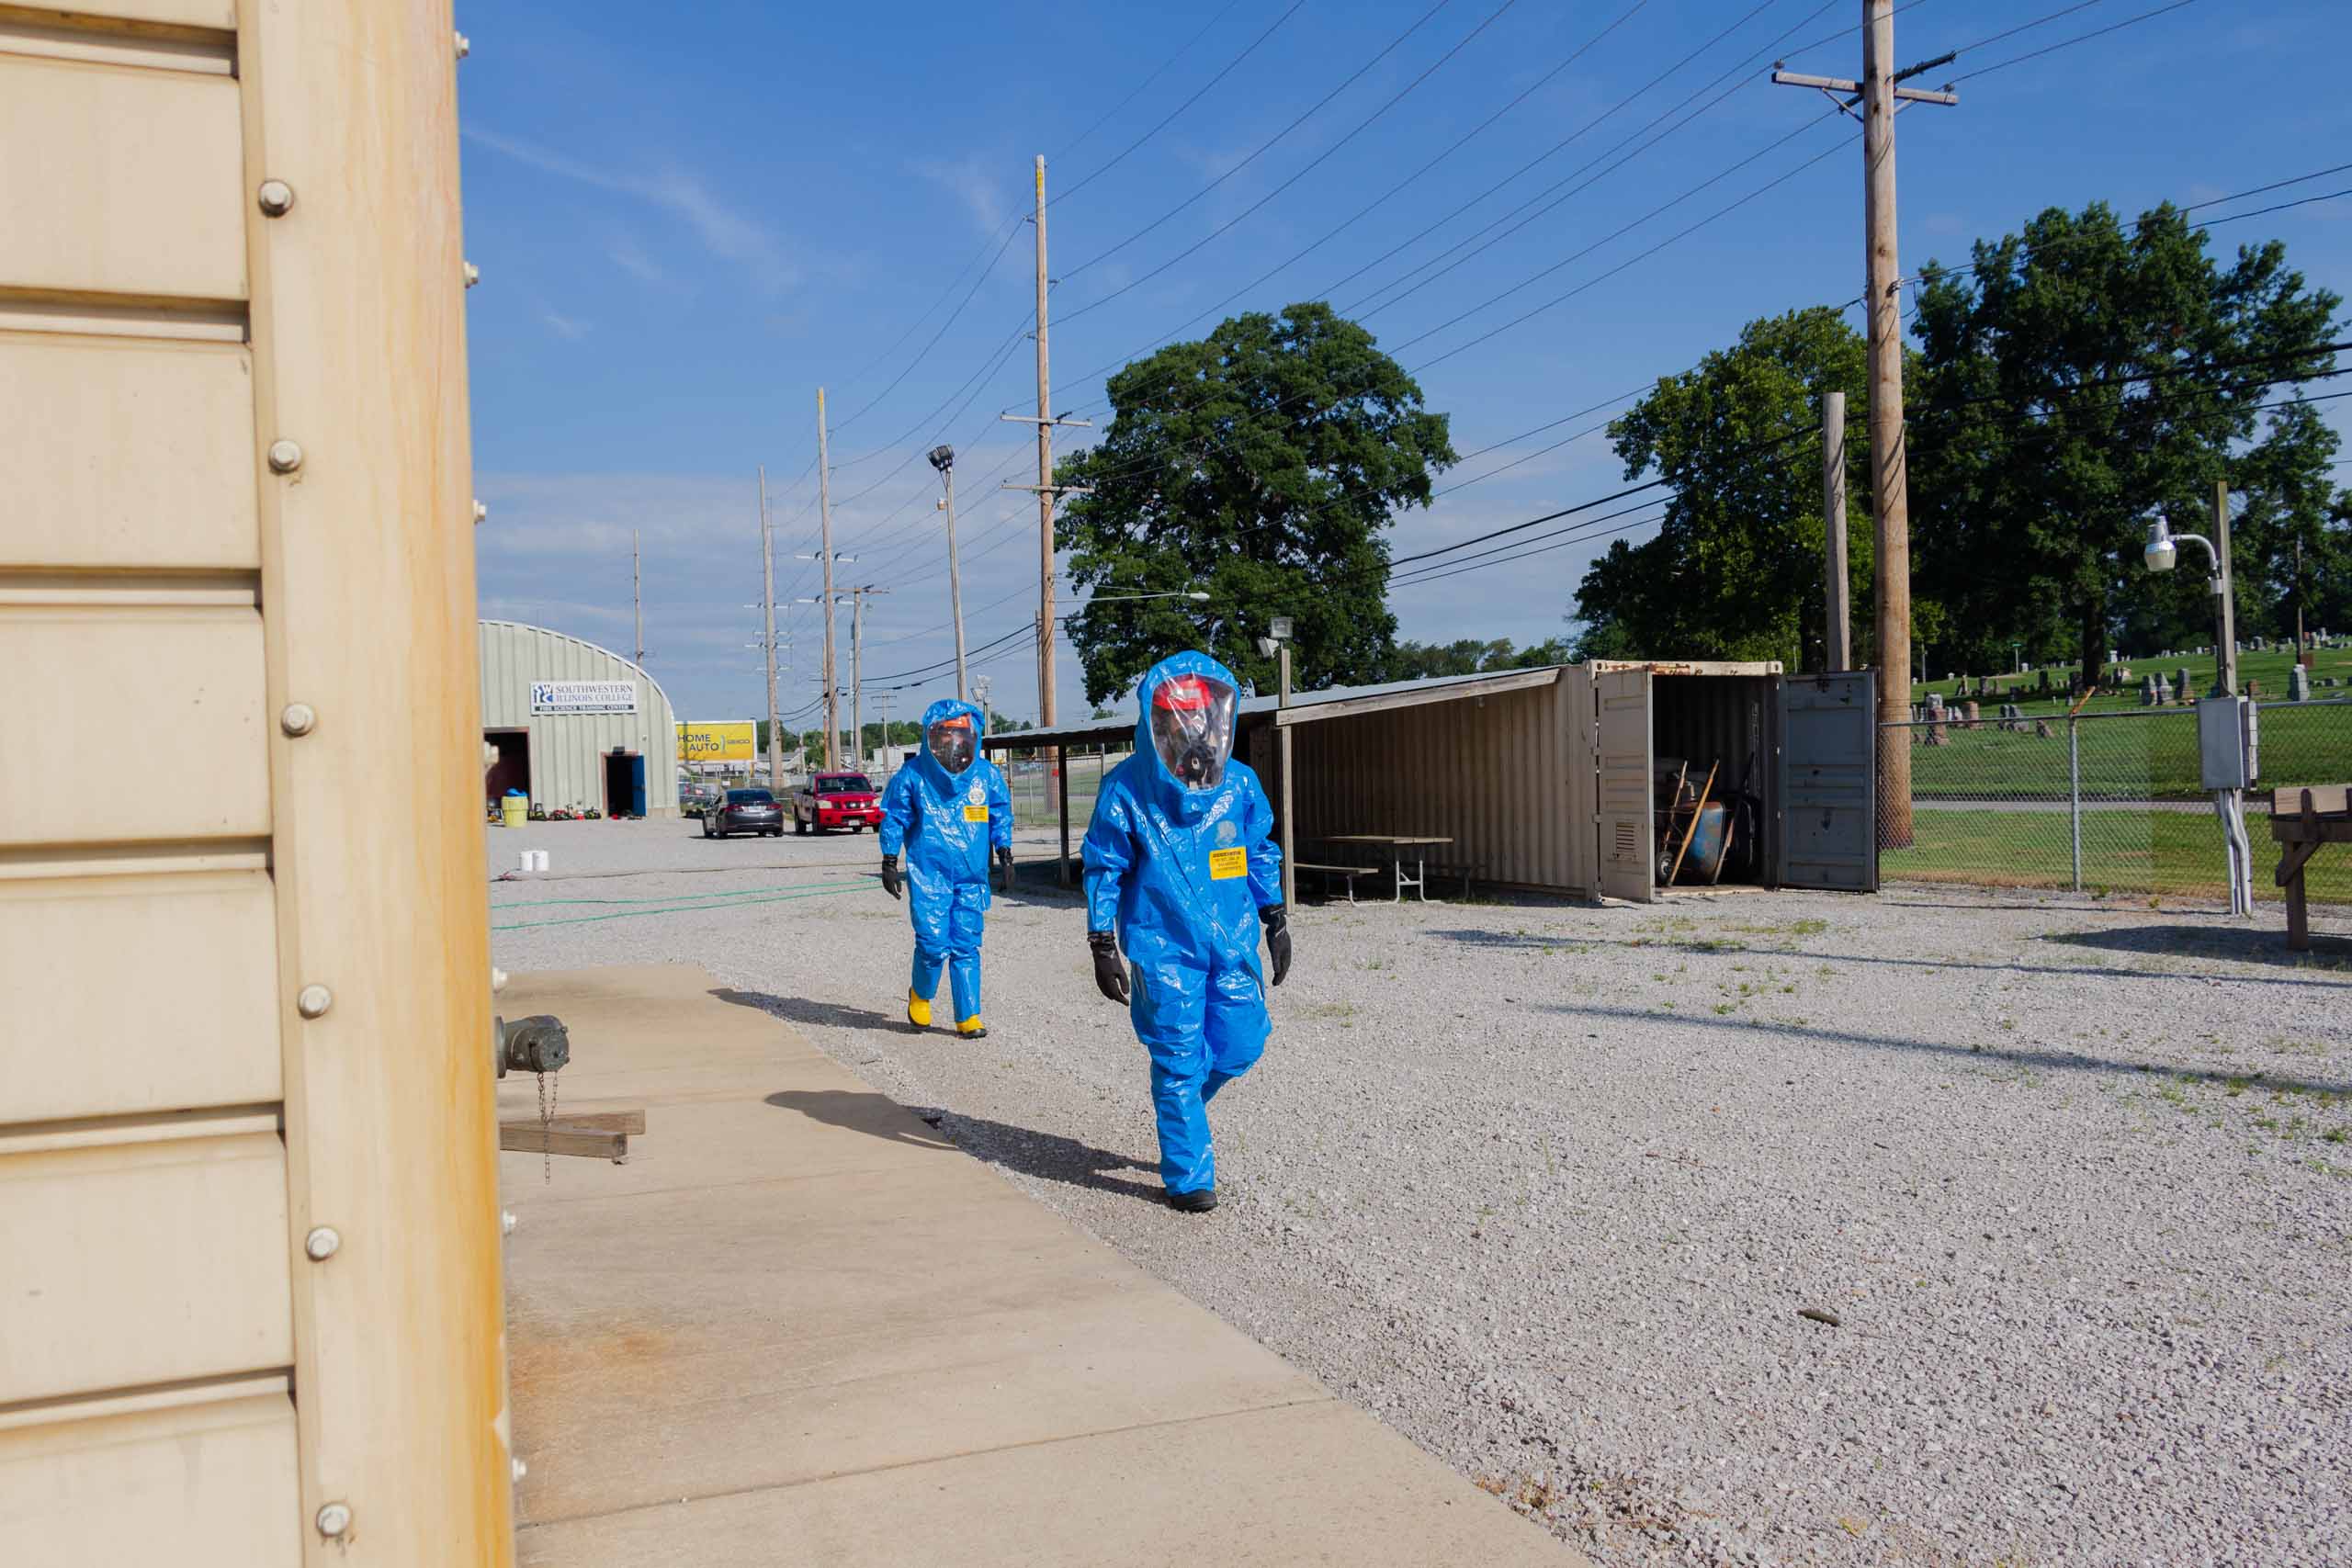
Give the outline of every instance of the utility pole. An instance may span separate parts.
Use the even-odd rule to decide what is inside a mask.
[[[881,723],[882,742],[877,753],[881,761],[888,765],[889,760],[888,753],[892,746],[890,721],[888,712],[893,693],[887,687],[877,691],[877,704],[881,711]],[[886,766],[883,772],[892,771]]]
[[[944,444],[933,447],[926,458],[942,476],[945,491],[937,507],[944,512],[956,654],[956,694],[959,700],[967,699],[966,640],[960,597],[960,572],[956,544],[953,477],[954,449]]]
[[[855,766],[862,772],[865,766],[864,737],[862,716],[862,633],[865,604],[867,597],[890,592],[869,584],[851,588],[847,591],[853,601],[853,672],[852,676],[853,740],[852,750]],[[888,743],[887,720],[883,742]]]
[[[2233,581],[2228,481],[2224,479],[2215,480],[2213,547],[2220,586],[2219,640],[2216,649],[2220,695],[2233,696],[2238,694],[2236,641],[2234,628]]]
[[[761,533],[763,573],[763,635],[762,645],[767,694],[769,785],[772,792],[781,787],[781,742],[777,688],[772,533],[764,477],[763,464],[758,469]]]
[[[632,529],[633,605],[635,627],[635,661],[641,670],[646,660],[643,643],[641,584],[641,554],[639,531]]]
[[[824,629],[824,647],[822,665],[825,697],[825,765],[829,771],[838,765],[836,741],[839,727],[834,626],[833,561],[830,513],[830,473],[824,388],[817,389],[820,526],[820,552],[823,564],[822,590]]]
[[[1899,101],[1957,105],[1955,91],[1904,88],[1900,82],[1952,60],[1951,52],[1899,71],[1892,68],[1894,0],[1862,0],[1863,78],[1860,82],[1773,71],[1774,83],[1821,90],[1850,115],[1858,105],[1863,109],[1870,435],[1874,519],[1875,665],[1879,671],[1878,712],[1879,846],[1905,848],[1912,842],[1910,746],[1906,730],[1890,728],[1909,718],[1910,576],[1902,371],[1902,347],[1894,120]]]
[[[1847,400],[1842,390],[1824,393],[1822,409],[1825,546],[1825,633],[1824,669],[1831,673],[1850,669],[1845,426]],[[1906,655],[1905,667],[1907,677],[1909,661]]]
[[[2295,604],[2295,664],[2308,668],[2309,662],[2306,641],[2304,617],[2304,594],[2302,572],[2302,542],[2299,536],[2293,543],[2293,593]]]

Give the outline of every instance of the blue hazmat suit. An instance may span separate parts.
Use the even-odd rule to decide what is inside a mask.
[[[1129,965],[1131,1021],[1148,1054],[1163,1184],[1171,1195],[1215,1188],[1215,1165],[1205,1104],[1260,1058],[1271,1032],[1259,955],[1261,909],[1283,903],[1279,846],[1269,839],[1274,814],[1257,775],[1242,762],[1224,760],[1221,778],[1208,787],[1190,788],[1170,771],[1152,733],[1155,699],[1163,682],[1202,676],[1238,691],[1234,676],[1207,654],[1185,651],[1156,664],[1140,683],[1136,750],[1103,778],[1082,850],[1089,931],[1114,931]]]
[[[918,746],[911,760],[892,776],[882,795],[879,848],[884,856],[903,855],[909,909],[915,937],[910,991],[926,1001],[935,996],[943,964],[948,970],[957,1024],[978,1020],[981,1011],[980,953],[985,913],[990,905],[990,852],[1012,846],[1012,815],[1006,780],[996,764],[978,755],[962,770],[951,773],[926,746]],[[926,739],[937,724],[966,715],[977,734],[984,721],[979,709],[961,700],[946,699],[932,704],[922,719]]]

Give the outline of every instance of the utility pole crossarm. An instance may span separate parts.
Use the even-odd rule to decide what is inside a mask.
[[[1044,425],[1092,428],[1092,421],[1085,419],[1075,419],[1065,416],[1044,417],[1014,414],[1011,412],[1001,412],[1000,417],[1001,422],[1023,423]]]
[[[1859,102],[1864,85],[1851,80],[1775,70],[1770,79],[1776,85],[1818,89],[1832,94],[1851,96],[1853,101],[1843,106],[1849,108]],[[1893,90],[1893,97],[1900,101],[1930,103],[1947,107],[1956,107],[1960,101],[1957,92],[1951,89],[1919,89],[1898,87]],[[1927,68],[1936,62],[1928,62],[1928,66],[1913,67],[1914,71]]]

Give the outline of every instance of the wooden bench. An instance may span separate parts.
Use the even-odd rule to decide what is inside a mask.
[[[1466,899],[1470,895],[1474,879],[1482,874],[1486,869],[1485,863],[1470,862],[1457,862],[1446,863],[1430,862],[1425,867],[1425,874],[1442,877],[1460,876],[1462,883],[1462,896]]]
[[[2271,805],[2271,837],[2283,847],[2273,882],[2286,892],[2289,948],[2294,951],[2309,951],[2310,940],[2304,876],[2308,863],[2323,843],[2352,844],[2352,785],[2273,790]]]
[[[1324,877],[1324,894],[1328,897],[1331,876],[1343,877],[1348,900],[1351,905],[1357,902],[1353,889],[1356,877],[1381,874],[1379,868],[1298,861],[1294,863],[1294,870],[1321,873]]]

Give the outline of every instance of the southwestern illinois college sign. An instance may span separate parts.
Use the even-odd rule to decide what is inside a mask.
[[[632,714],[638,710],[636,682],[629,681],[538,681],[530,683],[530,712],[538,715]]]

